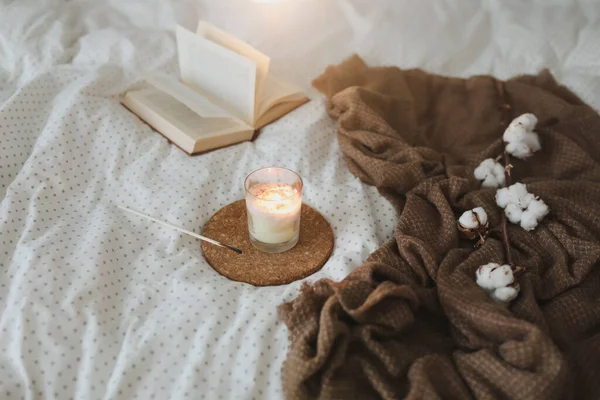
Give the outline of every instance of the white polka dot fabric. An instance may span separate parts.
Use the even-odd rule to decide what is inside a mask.
[[[321,99],[314,101],[264,129],[257,140],[194,157],[187,156],[120,106],[117,96],[138,79],[134,71],[145,66],[174,70],[173,36],[169,34],[118,36],[109,30],[84,37],[81,42],[92,41],[94,48],[83,46],[70,66],[54,66],[25,83],[1,106],[0,123],[3,198],[0,209],[0,309],[0,398],[17,399],[39,397],[62,399],[281,398],[279,371],[287,350],[287,331],[276,315],[276,306],[295,297],[301,282],[285,286],[260,288],[227,280],[214,271],[202,257],[199,241],[119,210],[114,205],[122,204],[196,231],[221,207],[243,197],[243,180],[248,173],[262,166],[278,165],[297,170],[305,181],[305,201],[320,210],[332,224],[336,236],[335,251],[324,269],[307,280],[329,277],[340,280],[392,234],[395,216],[389,204],[348,172],[336,143],[335,124],[325,113]],[[127,40],[136,41],[136,52],[131,53]]]
[[[389,205],[371,188],[360,183],[345,167],[335,139],[335,124],[325,115],[322,101],[314,101],[267,128],[257,140],[195,157],[187,156],[134,117],[113,98],[86,95],[89,84],[77,73],[65,72],[60,79],[71,93],[68,103],[48,122],[22,167],[8,187],[0,210],[2,235],[0,254],[3,263],[0,297],[4,311],[0,327],[0,344],[5,351],[0,358],[0,384],[8,397],[49,391],[59,398],[118,398],[227,397],[230,393],[259,398],[278,396],[280,389],[278,374],[287,344],[286,331],[277,318],[275,306],[294,297],[301,283],[262,289],[228,280],[214,271],[202,257],[199,241],[118,210],[114,205],[122,204],[196,231],[220,208],[243,197],[243,180],[248,172],[263,166],[280,165],[294,169],[304,177],[306,202],[323,212],[335,230],[336,246],[330,262],[310,280],[326,276],[340,280],[391,234],[395,216]],[[107,90],[114,75],[96,81],[96,91]],[[38,117],[33,110],[10,111],[24,120]],[[38,96],[42,103],[52,103],[53,94]],[[29,89],[43,94],[43,84],[32,84]],[[9,122],[5,128],[19,129]]]
[[[334,122],[325,115],[323,105],[318,99],[263,130],[258,140],[194,157],[187,156],[134,117],[106,92],[113,87],[116,73],[95,78],[94,89],[107,97],[89,95],[90,83],[78,72],[63,71],[55,87],[70,90],[62,110],[55,110],[17,174],[8,186],[0,211],[2,235],[0,252],[3,262],[0,297],[4,311],[1,322],[0,344],[6,352],[0,359],[0,386],[15,399],[28,392],[54,392],[57,398],[122,398],[219,397],[232,393],[259,398],[278,396],[280,389],[278,374],[287,344],[286,331],[277,318],[275,306],[294,297],[301,283],[262,289],[228,280],[214,271],[203,258],[198,241],[115,208],[120,203],[197,232],[219,208],[243,197],[243,181],[246,174],[262,166],[277,165],[293,168],[304,177],[306,202],[323,212],[335,230],[336,246],[330,262],[310,280],[326,276],[340,280],[391,234],[395,216],[389,205],[372,188],[364,186],[347,171],[336,143]],[[42,107],[53,102],[52,87],[32,82],[28,90],[36,92]],[[42,118],[33,109],[7,111],[23,120]],[[20,126],[9,121],[1,126],[8,131]]]
[[[488,0],[477,7],[466,1],[440,1],[434,13],[429,5],[390,1],[387,10],[359,0],[289,2],[283,5],[236,2],[153,1],[143,2],[22,0],[0,3],[0,399],[274,399],[282,397],[279,372],[287,347],[287,331],[276,315],[276,306],[297,296],[300,282],[285,286],[259,288],[223,279],[204,261],[198,241],[115,208],[118,203],[196,231],[221,207],[241,198],[244,176],[258,167],[278,165],[294,169],[304,177],[306,202],[320,210],[334,226],[335,250],[327,265],[307,281],[324,277],[340,280],[391,236],[396,216],[388,203],[349,173],[336,143],[335,124],[326,114],[319,98],[264,129],[257,140],[193,157],[187,156],[141,122],[118,103],[125,90],[141,86],[140,71],[157,69],[174,74],[177,68],[172,28],[176,19],[192,28],[198,14],[237,34],[273,56],[273,69],[306,87],[316,72],[356,50],[373,63],[392,63],[404,66],[420,65],[437,72],[459,75],[494,72],[502,77],[547,66],[598,108],[600,49],[592,37],[599,36],[598,11],[592,2],[551,7],[536,1],[538,13]],[[546,34],[541,15],[553,19],[552,34]],[[515,52],[505,41],[518,36]],[[428,24],[416,23],[427,15]]]

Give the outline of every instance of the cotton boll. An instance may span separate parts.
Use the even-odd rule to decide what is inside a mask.
[[[496,263],[489,263],[479,267],[476,272],[476,281],[479,286],[486,290],[491,290],[504,287],[510,285],[514,282],[514,277],[512,269],[509,265],[500,265]]]
[[[523,229],[527,231],[531,231],[537,227],[538,223],[537,215],[529,210],[525,210],[522,215],[521,217],[520,224]]]
[[[520,183],[516,183],[507,188],[508,195],[505,195],[508,203],[512,203],[517,205],[523,208],[523,204],[527,198],[528,193],[526,185]]]
[[[511,223],[517,224],[520,223],[523,212],[523,210],[517,205],[513,203],[509,203],[506,207],[505,210],[505,214],[508,219]]]
[[[523,208],[527,208],[531,202],[535,200],[535,195],[534,195],[531,193],[527,193],[526,195],[521,198],[520,199],[520,206]]]
[[[516,183],[507,188],[511,195],[510,199],[512,200],[510,202],[518,205],[523,208],[525,208],[524,204],[528,197],[529,192],[528,192],[525,184],[520,183]]]
[[[492,278],[491,273],[495,269],[500,267],[500,265],[496,263],[489,263],[479,267],[476,272],[476,283],[482,288],[486,290],[492,290],[496,288],[495,284]]]
[[[537,123],[537,119],[533,114],[527,113],[514,119],[508,126],[503,135],[503,139],[506,144],[505,150],[510,154],[520,159],[527,159],[535,152],[541,149],[541,145],[539,140],[539,136],[533,130]]]
[[[491,170],[495,164],[496,163],[494,159],[490,158],[489,158],[482,161],[479,166],[484,168],[486,170]]]
[[[519,182],[513,184],[509,187],[509,191],[515,195],[519,198],[523,198],[528,192],[526,185]]]
[[[463,227],[469,229],[476,229],[479,225],[479,224],[472,210],[471,210],[464,212],[459,219],[459,224]]]
[[[508,143],[517,142],[522,142],[528,132],[524,126],[520,125],[510,125],[505,131],[503,135],[503,141]]]
[[[527,133],[526,133],[522,141],[524,143],[528,146],[531,152],[535,152],[540,150],[541,146],[538,134],[534,132],[529,132]]]
[[[489,176],[492,171],[494,166],[496,163],[493,159],[489,158],[481,162],[478,167],[476,167],[474,171],[474,175],[477,179],[482,180]]]
[[[528,231],[535,229],[540,221],[549,213],[549,209],[547,205],[541,200],[537,199],[533,199],[528,205],[527,209],[523,212],[520,223],[522,228]]]
[[[477,207],[473,209],[472,210],[472,211],[477,217],[480,226],[486,226],[488,223],[488,218],[487,214],[483,208],[481,207]]]
[[[498,187],[504,185],[505,180],[504,173],[504,168],[497,162],[490,158],[481,162],[478,167],[476,167],[474,171],[474,175],[477,179],[482,181],[482,187]]]
[[[490,278],[495,288],[506,287],[514,282],[514,278],[513,274],[512,269],[509,265],[503,265],[498,267],[491,270],[489,274],[490,274]]]
[[[508,265],[500,265],[496,263],[489,263],[479,267],[476,272],[476,283],[489,294],[492,299],[497,301],[506,302],[510,301],[517,297],[520,288],[518,284],[514,282],[514,276],[512,268]]]
[[[512,202],[513,196],[509,191],[508,188],[502,188],[497,190],[495,198],[496,200],[497,205],[502,208],[505,208],[508,204]]]
[[[486,179],[489,175],[489,169],[487,165],[484,165],[485,161],[487,161],[488,160],[484,160],[479,166],[475,168],[474,173],[475,178],[479,180],[482,180]]]
[[[519,141],[509,142],[505,148],[507,152],[517,158],[524,160],[528,158],[533,154],[529,146],[525,142]]]
[[[471,240],[479,237],[481,241],[477,243],[482,243],[487,232],[488,226],[488,218],[487,214],[483,208],[478,207],[471,210],[464,212],[460,217],[457,224],[461,236],[467,239]]]
[[[492,172],[499,184],[498,186],[504,186],[505,184],[505,168],[500,164],[495,162]]]
[[[490,174],[482,181],[482,187],[487,188],[496,188],[500,186],[501,186],[499,182],[494,176]]]
[[[509,125],[510,126],[522,126],[528,131],[532,131],[535,127],[536,126],[538,121],[536,116],[533,114],[529,113],[525,113],[514,119],[513,120]]]
[[[510,286],[498,288],[491,292],[491,299],[501,302],[508,302],[514,300],[517,296],[519,292],[519,285]]]
[[[460,217],[458,221],[460,227],[465,229],[474,230],[476,229],[481,230],[485,230],[488,226],[488,217],[486,212],[482,207],[478,207],[471,210],[464,212]]]
[[[499,189],[496,194],[496,201],[498,205],[503,208],[506,216],[511,223],[518,224],[520,223],[523,228],[527,230],[531,230],[535,228],[540,220],[550,211],[543,201],[537,200],[533,194],[528,192],[526,185],[521,183],[516,183],[507,188]]]
[[[543,200],[538,199],[534,199],[528,204],[527,211],[533,213],[536,217],[538,221],[540,221],[549,213],[549,209],[547,205],[543,202]]]

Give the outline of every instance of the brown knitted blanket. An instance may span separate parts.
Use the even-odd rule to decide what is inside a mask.
[[[545,71],[536,76],[520,76],[499,84],[490,75],[463,79],[442,77],[417,70],[367,67],[361,59],[355,56],[339,66],[329,68],[313,84],[327,96],[329,114],[338,120],[338,139],[351,172],[368,184],[374,185],[396,206],[398,222],[394,237],[340,283],[324,279],[304,288],[296,299],[279,307],[280,314],[289,329],[290,349],[282,371],[283,387],[288,398],[384,399],[410,398],[551,399],[555,398],[600,399],[600,173],[600,116]],[[480,205],[488,213],[491,228],[500,224],[502,210],[494,204],[495,189],[483,189],[472,173],[481,160],[502,154],[503,112],[498,105],[510,103],[510,119],[529,111],[540,119],[537,128],[543,148],[527,161],[513,160],[512,181],[526,183],[529,190],[544,200],[552,212],[530,233],[515,225],[508,226],[513,261],[528,271],[520,277],[520,295],[508,305],[492,301],[473,279],[478,266],[490,262],[505,263],[501,234],[495,230],[479,249],[459,238],[455,220],[464,211]]]

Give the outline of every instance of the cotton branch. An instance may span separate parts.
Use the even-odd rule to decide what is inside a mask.
[[[503,151],[496,159],[489,158],[484,160],[474,169],[474,176],[481,181],[482,187],[497,188],[495,199],[497,205],[503,209],[500,228],[504,250],[506,264],[488,263],[479,267],[476,272],[476,282],[495,301],[508,302],[516,298],[519,292],[519,286],[514,277],[525,269],[513,264],[510,240],[507,227],[508,221],[519,225],[526,231],[534,230],[540,222],[549,212],[548,206],[540,199],[528,191],[527,186],[521,183],[512,184],[511,172],[513,167],[510,161],[510,156],[525,160],[542,148],[538,134],[534,132],[537,122],[536,116],[530,113],[523,114],[510,121],[511,107],[508,103],[502,82],[495,80],[500,103],[499,107],[501,111],[500,126],[502,130]],[[483,207],[477,207],[463,213],[457,222],[460,235],[468,239],[480,238],[475,247],[482,245],[488,232],[488,218]],[[499,162],[503,160],[504,166]]]
[[[496,87],[500,98],[501,106],[500,104],[501,112],[501,128],[503,133],[509,123],[511,106],[507,103],[503,85],[501,81],[496,80]],[[510,249],[510,241],[507,230],[507,218],[504,212],[501,213],[501,229],[505,255],[506,263],[514,268],[514,264],[512,260]],[[503,157],[505,169],[505,186],[511,186],[511,172],[512,166],[510,162],[509,156],[506,150],[506,146],[503,146]]]

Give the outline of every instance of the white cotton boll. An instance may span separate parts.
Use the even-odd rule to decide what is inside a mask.
[[[506,202],[518,205],[523,208],[522,204],[528,193],[527,188],[526,190],[526,185],[520,183],[516,183],[507,188]]]
[[[536,228],[538,224],[538,220],[536,214],[528,210],[524,211],[521,217],[520,224],[523,229],[527,231],[530,231]]]
[[[516,126],[520,125],[524,127],[526,130],[531,131],[534,129],[537,124],[538,120],[536,116],[534,114],[530,113],[525,113],[514,119],[513,120],[509,125],[510,126]]]
[[[518,284],[514,282],[514,276],[512,268],[508,265],[500,265],[496,263],[489,263],[479,267],[476,272],[476,283],[489,294],[492,299],[497,301],[506,302],[510,301],[517,297],[520,288]]]
[[[487,178],[490,174],[489,173],[489,168],[485,165],[484,164],[485,161],[481,163],[478,167],[475,168],[474,173],[475,178],[479,180],[483,180]]]
[[[512,202],[513,195],[509,192],[508,188],[502,188],[497,190],[495,198],[496,200],[497,205],[502,208],[505,208],[508,204]]]
[[[518,198],[522,198],[528,193],[529,193],[525,184],[518,182],[513,184],[508,188],[510,192],[517,196]]]
[[[525,209],[524,203],[527,201],[529,192],[528,192],[525,184],[519,183],[514,184],[507,188],[511,195],[511,202],[516,204]]]
[[[470,240],[479,237],[481,242],[483,242],[485,234],[487,234],[488,224],[488,218],[487,214],[483,208],[479,207],[464,212],[460,217],[458,221],[458,229],[461,236]]]
[[[480,225],[483,226],[487,225],[488,221],[488,217],[486,212],[485,211],[482,207],[477,207],[473,209],[472,210],[472,211],[477,217]]]
[[[490,158],[489,158],[482,161],[479,166],[482,167],[483,167],[487,170],[491,170],[495,164],[496,163],[494,159]]]
[[[547,205],[543,202],[543,200],[538,199],[534,199],[528,204],[527,211],[533,213],[536,217],[538,221],[540,221],[549,213],[549,209]]]
[[[496,301],[503,302],[508,302],[514,300],[517,296],[519,292],[518,284],[516,287],[510,286],[498,288],[491,292],[491,298]]]
[[[505,168],[501,164],[496,162],[493,168],[492,172],[499,184],[499,186],[504,186],[505,184]]]
[[[508,265],[502,265],[490,271],[490,278],[495,288],[505,287],[513,283],[514,279],[512,268]]]
[[[541,147],[541,146],[538,134],[534,132],[527,132],[522,142],[523,142],[529,147],[532,152],[540,151]]]
[[[489,291],[492,290],[510,285],[514,282],[514,277],[512,269],[509,265],[500,265],[496,263],[489,263],[479,267],[476,272],[476,283],[482,288]]]
[[[549,209],[547,205],[541,200],[537,199],[533,199],[528,205],[526,210],[522,213],[520,224],[522,228],[528,231],[535,229],[540,221],[549,213]]]
[[[496,188],[500,186],[501,186],[497,179],[492,175],[490,174],[482,181],[481,185],[485,188]]]
[[[521,200],[519,200],[521,208],[527,208],[531,202],[535,200],[535,195],[534,195],[531,193],[527,193],[526,195],[519,199]]]
[[[532,131],[536,126],[538,122],[537,118],[534,114],[530,113],[525,113],[518,117],[517,116],[517,120],[521,122],[528,130]]]
[[[481,180],[482,180],[486,179],[489,175],[489,171],[485,168],[480,165],[481,166],[476,167],[474,171],[474,175],[476,179]]]
[[[459,223],[462,227],[470,229],[476,229],[479,225],[479,224],[472,210],[471,210],[464,212],[459,219]]]
[[[505,214],[508,219],[511,223],[517,224],[520,223],[523,212],[523,210],[517,205],[513,203],[509,203],[506,207],[505,210]]]
[[[490,158],[481,162],[478,167],[476,167],[474,171],[474,175],[477,179],[482,181],[482,187],[498,187],[504,185],[505,180],[504,173],[504,169],[501,164]]]
[[[477,179],[482,180],[483,180],[488,176],[489,176],[494,166],[495,162],[493,159],[489,158],[481,162],[478,167],[476,167],[474,171],[474,175]]]
[[[503,135],[503,140],[507,143],[505,149],[508,153],[519,159],[527,159],[535,152],[541,149],[539,137],[533,130],[537,123],[537,119],[533,114],[527,113],[515,118],[508,126]]]
[[[525,142],[519,141],[509,142],[505,148],[507,152],[517,158],[524,160],[528,158],[533,154],[529,146]]]
[[[495,269],[500,267],[500,265],[496,263],[489,263],[479,267],[476,272],[476,281],[477,285],[486,290],[492,290],[496,288],[493,280],[491,276],[491,272]]]
[[[528,132],[524,126],[520,125],[509,125],[505,131],[503,135],[503,141],[509,143],[516,142],[520,142],[524,141],[525,137]]]
[[[524,210],[531,204],[537,201],[532,193],[529,193],[525,184],[519,183],[514,183],[511,187],[499,189],[496,194],[496,202],[500,207],[505,209],[505,214],[511,223],[519,224],[522,220]],[[541,204],[536,204],[534,207],[534,213],[540,212],[541,213],[548,209],[542,201]],[[529,226],[532,224],[528,221],[525,226]]]

